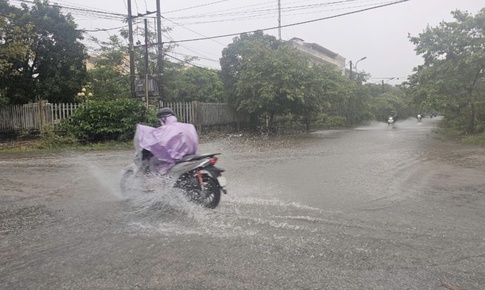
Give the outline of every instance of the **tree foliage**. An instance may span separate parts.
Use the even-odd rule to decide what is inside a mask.
[[[347,79],[336,69],[326,65],[313,62],[306,56],[296,49],[286,43],[278,41],[272,36],[265,35],[261,32],[256,32],[252,34],[242,34],[224,49],[221,61],[221,74],[224,85],[224,91],[228,100],[238,111],[264,117],[260,122],[266,120],[271,125],[276,116],[289,116],[307,125],[307,130],[310,124],[332,117],[339,117],[346,125],[354,124],[368,118],[366,100],[362,93],[366,91],[361,85]]]
[[[382,84],[368,84],[364,85],[368,88],[370,97],[369,106],[369,111],[373,119],[383,121],[387,120],[391,112],[396,112],[402,118],[406,118],[415,115],[420,109],[411,107],[411,100],[399,86],[396,87],[383,82]]]
[[[265,45],[271,50],[275,49],[282,43],[273,36],[265,35],[262,31],[258,31],[251,34],[245,33],[233,39],[233,42],[223,49],[220,61],[221,67],[221,76],[224,87],[224,94],[229,103],[235,105],[240,102],[237,95],[235,93],[236,87],[236,83],[238,79],[238,74],[241,72],[243,64],[249,57],[252,52],[252,47],[256,46],[252,43],[260,43],[260,46]]]
[[[190,101],[194,101],[220,103],[224,102],[222,91],[223,85],[217,70],[200,67],[196,66],[184,67],[172,71],[169,82],[166,82],[165,91],[167,97],[166,101],[181,101],[185,102]]]
[[[94,99],[113,99],[130,97],[131,92],[130,83],[130,76],[129,61],[127,53],[127,47],[124,45],[119,36],[114,35],[109,38],[109,41],[105,42],[98,42],[100,45],[98,56],[91,56],[91,59],[96,59],[93,68],[88,71],[88,76],[94,95]]]
[[[435,108],[445,114],[446,124],[453,126],[466,133],[484,132],[485,126],[485,7],[474,16],[469,13],[457,10],[452,13],[455,21],[449,22],[442,22],[436,27],[429,27],[417,36],[410,38],[411,42],[416,45],[415,51],[424,58],[424,64],[416,68],[407,85],[408,91],[413,95],[415,104],[424,108],[430,109]]]
[[[0,6],[9,13],[1,22],[6,29],[0,34],[3,54],[6,52],[6,57],[3,61],[2,75],[0,77],[0,89],[8,103],[15,104],[21,104],[40,99],[46,99],[51,102],[73,102],[76,94],[85,80],[86,74],[84,63],[85,56],[84,51],[84,45],[80,43],[82,36],[81,32],[76,30],[76,26],[70,14],[63,15],[58,6],[50,5],[48,1],[36,0],[31,8],[24,3],[20,8],[9,6],[7,0],[0,0]]]

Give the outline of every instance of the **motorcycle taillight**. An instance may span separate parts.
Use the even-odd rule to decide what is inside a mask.
[[[213,165],[217,162],[218,158],[217,160],[217,157],[212,157],[210,160],[210,164]]]

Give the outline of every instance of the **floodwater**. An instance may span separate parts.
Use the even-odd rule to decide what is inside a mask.
[[[485,280],[485,148],[440,142],[432,132],[440,118],[424,118],[420,124],[413,119],[398,122],[393,128],[379,122],[349,130],[316,132],[294,136],[249,138],[235,134],[201,144],[200,152],[222,152],[218,163],[229,182],[228,194],[222,196],[220,206],[214,210],[203,209],[187,202],[171,189],[162,187],[149,194],[142,194],[129,202],[122,198],[119,188],[119,180],[124,167],[132,161],[132,151],[20,155],[0,154],[0,289],[348,289],[483,289]]]

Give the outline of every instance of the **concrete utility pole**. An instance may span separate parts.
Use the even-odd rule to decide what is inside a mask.
[[[353,77],[352,74],[352,70],[353,64],[352,66],[352,61],[351,60],[349,61],[350,67],[349,78],[351,81]]]
[[[278,0],[278,32],[279,40],[281,40],[281,0]]]
[[[158,88],[160,100],[164,100],[165,96],[164,95],[164,88],[163,73],[164,69],[163,50],[162,33],[161,20],[161,15],[160,0],[157,0],[156,5],[157,3],[157,25],[158,47],[158,53],[157,62],[158,76],[157,80],[158,84]]]
[[[145,97],[146,107],[148,110],[149,104],[149,75],[148,68],[149,70],[148,61],[148,27],[147,20],[145,17],[144,21],[145,29],[145,54],[144,58],[145,62]]]
[[[131,0],[128,0],[128,13],[129,45],[129,51],[130,73],[130,79],[131,97],[135,98],[136,97],[135,90],[135,66],[134,55],[133,34],[132,17]]]

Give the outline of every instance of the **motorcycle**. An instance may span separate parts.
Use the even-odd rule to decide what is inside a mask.
[[[389,117],[387,123],[388,121],[388,126],[392,126],[390,125],[394,124],[395,120],[394,117],[391,116]]]
[[[224,170],[215,166],[219,153],[197,154],[187,155],[176,161],[165,174],[161,175],[156,169],[160,162],[147,148],[142,148],[135,137],[135,146],[136,150],[135,154],[134,163],[127,167],[124,172],[121,179],[120,185],[123,196],[128,197],[134,193],[154,191],[153,185],[157,186],[156,181],[160,181],[165,186],[169,185],[169,188],[179,189],[189,201],[211,209],[216,208],[220,202],[221,192],[227,195],[227,180],[222,174]]]
[[[417,116],[417,121],[420,122],[421,122],[422,116],[423,115],[419,114]]]

